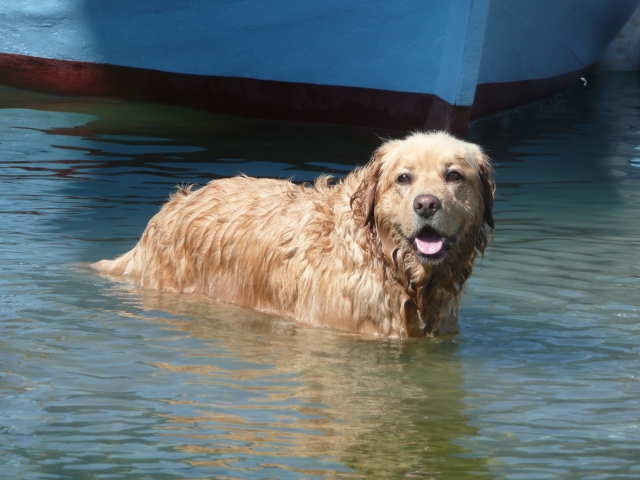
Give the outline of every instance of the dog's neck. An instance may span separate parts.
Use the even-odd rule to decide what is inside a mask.
[[[468,234],[460,236],[458,244],[442,262],[433,265],[419,262],[410,247],[403,245],[406,241],[395,232],[392,227],[377,224],[373,233],[377,238],[381,256],[391,274],[390,278],[385,279],[390,294],[395,316],[400,319],[400,328],[404,335],[413,336],[435,336],[453,330],[457,327],[457,315],[459,294],[471,273],[474,260],[477,254],[474,247],[479,242],[482,232],[477,235]],[[465,255],[461,252],[472,252]]]

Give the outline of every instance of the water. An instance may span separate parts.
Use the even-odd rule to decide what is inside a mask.
[[[475,124],[469,138],[483,145],[497,164],[496,239],[473,275],[462,308],[461,333],[433,340],[385,341],[307,327],[199,297],[145,291],[98,276],[85,263],[122,254],[135,244],[145,225],[176,184],[204,182],[237,173],[311,180],[322,172],[340,176],[367,159],[379,142],[373,131],[251,121],[162,106],[47,96],[0,87],[0,470],[3,478],[28,479],[381,478],[424,478],[447,479],[640,478],[640,76],[634,73],[596,77],[556,101]]]

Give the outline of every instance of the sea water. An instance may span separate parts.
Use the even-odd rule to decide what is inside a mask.
[[[16,479],[401,478],[449,479],[640,478],[640,74],[596,75],[559,98],[471,125],[469,139],[480,144],[496,163],[495,237],[470,280],[462,307],[459,333],[439,338],[401,341],[372,338],[301,326],[283,319],[211,301],[205,297],[148,291],[95,274],[86,264],[129,251],[176,184],[198,184],[237,174],[311,181],[322,173],[341,177],[365,162],[380,143],[379,132],[350,128],[254,121],[165,106],[42,95],[0,86],[0,477]]]

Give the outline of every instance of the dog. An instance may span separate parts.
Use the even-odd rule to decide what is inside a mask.
[[[444,132],[413,133],[401,140],[388,140],[375,151],[368,165],[358,168],[340,182],[322,175],[313,185],[241,176],[211,181],[204,188],[180,188],[151,220],[136,247],[113,261],[103,260],[93,265],[99,272],[132,278],[139,287],[186,293],[200,292],[215,299],[290,318],[308,324],[388,337],[438,336],[457,329],[459,301],[477,255],[483,255],[493,228],[494,183],[491,162],[477,145],[461,141]]]

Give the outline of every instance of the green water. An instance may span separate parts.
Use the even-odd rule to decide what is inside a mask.
[[[137,290],[94,274],[85,263],[122,254],[134,245],[147,222],[177,183],[203,183],[236,173],[310,180],[323,172],[341,176],[365,161],[380,142],[374,131],[345,128],[251,121],[162,106],[47,96],[0,87],[0,475],[11,479],[398,478],[453,479],[640,478],[640,74],[597,76],[555,101],[472,125],[469,139],[483,145],[496,164],[497,184],[495,240],[473,275],[462,308],[460,334],[433,340],[384,341],[299,326],[291,322],[195,297]]]

